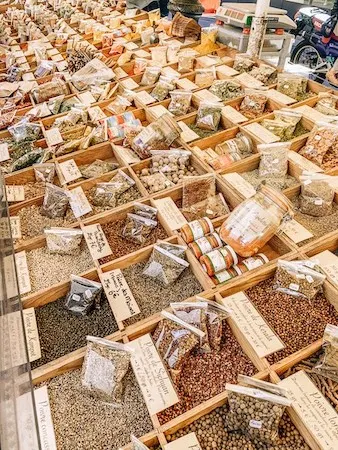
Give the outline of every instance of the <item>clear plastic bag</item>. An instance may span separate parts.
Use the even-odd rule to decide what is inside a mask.
[[[183,259],[177,257],[170,252],[155,244],[151,255],[143,271],[143,275],[151,278],[157,281],[163,285],[169,285],[175,282],[186,268],[189,267],[189,263]]]
[[[219,351],[221,347],[223,332],[224,325],[227,323],[227,319],[230,315],[228,310],[224,306],[212,301],[204,299],[196,296],[196,300],[206,302],[208,306],[206,311],[207,321],[207,327],[209,344],[212,350]]]
[[[185,49],[187,50],[183,50],[178,53],[178,69],[177,69],[179,73],[187,73],[193,71],[194,67],[195,57],[195,51],[190,49]]]
[[[148,65],[148,60],[143,58],[135,58],[134,65],[134,73],[135,75],[139,75],[143,73],[144,72]]]
[[[64,81],[59,78],[55,78],[49,82],[44,83],[36,87],[32,90],[32,94],[34,99],[37,103],[41,103],[50,99],[57,96],[64,95],[68,95],[70,92],[68,85]]]
[[[286,123],[279,120],[264,119],[261,124],[264,127],[276,136],[280,138],[279,140],[283,142],[287,141],[291,131],[295,128],[291,125]]]
[[[292,401],[287,398],[287,391],[271,383],[260,381],[244,376],[240,376],[240,381],[248,386],[243,386],[230,384],[226,383],[226,388],[228,395],[229,411],[226,418],[226,427],[228,431],[235,431],[239,430],[251,440],[255,444],[269,444],[273,445],[278,437],[278,431],[279,425],[286,408],[290,406]]]
[[[325,122],[318,122],[318,123],[311,132],[307,140],[306,144],[299,152],[300,155],[320,166],[322,165],[324,157],[328,151],[332,148],[338,138],[338,126],[333,125]]]
[[[327,324],[324,331],[322,349],[323,347],[324,353],[322,357],[314,368],[314,372],[335,382],[338,383],[338,327],[331,324]]]
[[[149,450],[149,448],[145,445],[138,439],[135,436],[131,435],[131,438],[132,450]]]
[[[244,90],[241,84],[235,82],[231,80],[215,80],[212,85],[209,89],[209,93],[210,92],[218,97],[223,101],[244,96]]]
[[[155,193],[165,189],[170,188],[175,186],[175,184],[166,177],[164,173],[160,172],[158,172],[150,175],[142,176],[141,179],[146,188],[148,189],[150,193]]]
[[[150,234],[157,225],[157,221],[135,214],[128,213],[124,227],[122,232],[122,236],[128,240],[130,240],[139,244],[144,244]]]
[[[101,299],[102,291],[103,291],[102,286],[100,283],[75,275],[71,275],[71,279],[70,290],[66,297],[65,302],[65,307],[75,315],[79,316],[83,316],[87,315],[94,309],[100,308]]]
[[[46,216],[50,218],[63,217],[65,216],[69,203],[69,199],[67,191],[57,186],[50,183],[46,183],[45,195],[44,196],[43,203],[41,207],[41,214]]]
[[[198,302],[189,302],[171,303],[170,305],[176,317],[177,317],[185,322],[190,324],[202,331],[205,335],[201,340],[200,347],[201,352],[210,352],[211,348],[209,343],[207,325],[207,317],[206,313],[208,306],[207,302],[202,301]]]
[[[133,205],[135,214],[152,220],[155,221],[157,220],[157,216],[158,210],[155,208],[148,205],[136,202]]]
[[[323,284],[326,278],[326,276],[319,272],[308,267],[300,261],[290,261],[278,260],[277,268],[274,279],[274,289],[280,292],[297,297],[304,298],[310,301],[314,300],[317,295],[322,289]]]
[[[109,183],[114,184],[115,186],[116,195],[119,196],[128,190],[133,186],[135,185],[135,181],[130,177],[123,171],[122,170],[118,170],[116,174],[112,177]]]
[[[162,311],[163,320],[158,325],[154,332],[153,337],[157,350],[167,365],[174,382],[178,381],[183,365],[187,358],[195,347],[200,343],[200,339],[204,337],[204,333],[197,328],[181,320],[174,315],[165,311]]]
[[[251,60],[249,55],[245,54],[236,54],[234,60],[233,69],[239,72],[240,73],[249,72],[253,67],[255,63]]]
[[[240,107],[240,111],[243,115],[249,119],[253,119],[258,117],[263,114],[267,103],[268,99],[264,92],[265,91],[250,89],[245,89],[245,96],[241,103]]]
[[[173,63],[178,61],[178,52],[180,51],[181,45],[177,40],[177,42],[173,41],[174,42],[169,41],[167,47],[167,57],[168,63]]]
[[[322,114],[336,116],[338,112],[336,108],[337,101],[336,97],[331,97],[329,93],[328,96],[322,96],[324,97],[319,96],[319,99],[314,108],[316,110],[322,113]]]
[[[250,70],[250,75],[260,81],[265,85],[269,85],[275,83],[277,78],[277,69],[274,67],[270,66],[266,64],[261,64],[261,65],[257,67],[253,67],[251,71]]]
[[[50,253],[56,254],[67,255],[74,255],[79,252],[82,240],[83,234],[82,230],[78,229],[70,228],[62,228],[52,227],[52,228],[44,230],[46,240],[46,244],[48,249]]]
[[[8,131],[13,138],[15,142],[19,143],[22,141],[33,141],[37,140],[42,133],[41,125],[37,123],[33,123],[29,122],[28,118],[25,117],[15,124],[9,127],[8,126]]]
[[[213,67],[196,69],[195,72],[195,84],[200,87],[204,87],[208,86],[212,84],[216,78],[216,71],[214,65]]]
[[[87,336],[87,348],[84,359],[81,376],[82,380],[82,384],[90,393],[93,397],[106,403],[118,405],[122,403],[123,397],[123,380],[129,369],[132,352],[131,348],[126,345],[91,336]]]
[[[113,113],[114,114],[121,114],[125,112],[127,108],[131,106],[132,104],[128,99],[123,96],[117,95],[116,99],[115,99],[108,105],[107,109]]]
[[[140,86],[147,86],[154,85],[158,80],[160,76],[161,71],[160,67],[153,66],[149,66],[145,68],[143,75],[140,82]]]
[[[167,47],[165,46],[158,46],[150,48],[152,58],[152,62],[153,61],[163,66],[167,64]]]
[[[314,217],[323,217],[332,214],[333,209],[334,191],[329,183],[330,177],[326,175],[317,173],[304,173],[299,177],[301,184],[300,205],[300,210],[303,214],[307,214]]]
[[[35,177],[35,180],[39,182],[49,183],[53,183],[53,182],[55,175],[55,164],[51,163],[44,163],[42,164],[37,164],[33,166],[34,173]]]
[[[187,247],[183,245],[173,244],[169,242],[165,241],[158,240],[156,243],[157,246],[163,249],[177,257],[183,259],[185,259],[185,253],[187,249]]]
[[[206,217],[210,219],[218,218],[222,216],[226,215],[230,213],[230,209],[225,200],[223,194],[220,193],[216,195],[200,201],[194,204],[189,207],[182,208],[182,211],[186,219],[189,221],[195,220],[199,218]]]
[[[16,160],[12,164],[10,171],[14,172],[14,171],[26,168],[36,163],[42,163],[48,160],[51,156],[50,150],[45,148],[33,148],[33,149],[24,154]]]
[[[191,151],[175,149],[171,150],[152,150],[151,152],[153,168],[157,168],[159,172],[165,173],[176,172],[178,168],[183,169],[189,165],[191,155]]]
[[[177,90],[170,92],[171,100],[168,107],[168,111],[172,113],[174,116],[178,116],[185,115],[187,114],[191,105],[192,96],[192,92],[181,90]]]
[[[183,185],[182,208],[185,210],[189,209],[192,205],[212,197],[216,195],[216,180],[215,175],[210,173],[196,177],[187,177],[183,178]]]
[[[97,79],[109,81],[114,79],[115,75],[112,69],[108,68],[102,61],[97,58],[95,58],[90,61],[83,67],[72,75],[71,80],[76,89],[81,91],[87,88],[92,84],[94,84]]]
[[[220,123],[223,105],[219,103],[215,103],[207,101],[204,101],[200,103],[197,114],[196,123],[197,127],[201,129],[212,131],[217,131]]]
[[[284,72],[277,75],[277,91],[278,91],[290,97],[299,101],[306,98],[307,78],[303,78],[296,74]]]
[[[271,144],[263,144],[256,146],[260,154],[259,173],[259,177],[285,177],[288,171],[288,157],[289,145],[282,143],[275,143]]]
[[[169,94],[169,92],[175,89],[175,83],[171,78],[163,76],[162,75],[154,88],[151,92],[151,96],[157,101],[159,102],[164,100]]]
[[[94,161],[86,167],[84,168],[80,168],[81,173],[83,177],[87,179],[95,177],[98,177],[104,174],[114,170],[118,167],[118,163],[109,162],[96,159],[95,161]]]
[[[116,184],[108,182],[104,183],[105,182],[96,184],[96,189],[92,198],[92,203],[97,206],[104,207],[109,207],[114,208],[116,205],[118,196],[117,191]]]

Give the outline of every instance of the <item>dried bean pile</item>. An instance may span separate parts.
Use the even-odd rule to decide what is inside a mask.
[[[328,378],[312,372],[313,368],[317,365],[322,355],[322,350],[317,352],[309,358],[300,362],[300,363],[293,367],[287,370],[282,378],[286,378],[291,375],[301,370],[305,371],[317,387],[327,399],[335,409],[338,413],[338,383]]]
[[[333,213],[327,216],[319,217],[315,217],[305,214],[301,213],[299,209],[299,197],[295,197],[291,200],[294,206],[295,214],[294,219],[300,223],[311,232],[315,236],[312,238],[310,238],[299,243],[300,247],[301,246],[305,245],[313,240],[333,231],[336,231],[338,226],[338,204],[333,201],[332,208]]]
[[[167,436],[167,441],[171,442],[194,431],[201,446],[202,450],[295,450],[308,450],[310,449],[286,413],[283,416],[280,422],[279,432],[279,436],[276,441],[276,445],[268,445],[262,444],[255,446],[249,439],[237,432],[227,432],[225,428],[226,422],[226,418],[228,411],[228,404],[208,414],[172,435]]]
[[[124,228],[125,224],[125,220],[115,220],[101,226],[109,243],[112,251],[112,255],[102,258],[99,261],[100,264],[104,264],[115,259],[138,250],[143,247],[153,244],[159,239],[163,239],[167,238],[167,234],[163,228],[159,223],[151,232],[147,237],[145,243],[143,244],[127,240],[122,236],[122,232]]]
[[[89,251],[84,241],[81,245],[81,250],[79,254],[75,255],[67,255],[51,254],[46,247],[39,248],[29,251],[26,253],[31,285],[31,292],[35,292],[42,289],[52,286],[63,281],[69,280],[71,274],[80,274],[94,267],[93,261]]]
[[[64,307],[65,297],[59,299],[37,308],[35,308],[35,311],[39,334],[42,357],[31,364],[33,369],[58,358],[86,345],[86,335],[102,337],[108,336],[118,330],[117,324],[113,315],[107,299],[103,296],[100,310],[96,309],[86,316],[76,316]]]
[[[192,408],[224,391],[226,383],[236,383],[238,374],[252,375],[257,371],[252,363],[245,354],[240,345],[234,337],[228,324],[224,323],[223,330],[222,345],[221,350],[203,354],[193,353],[189,356],[183,366],[181,374],[176,388],[180,399],[179,403],[165,410],[158,415],[161,424],[165,423]]]
[[[315,300],[310,303],[306,300],[278,292],[273,290],[273,280],[269,279],[260,283],[254,287],[246,291],[247,295],[263,316],[267,320],[271,327],[282,340],[285,345],[284,349],[273,354],[267,358],[270,363],[275,363],[321,338],[327,323],[338,325],[338,314],[323,294],[318,294]]]
[[[287,175],[284,177],[275,177],[277,176],[269,177],[260,177],[258,169],[248,172],[241,173],[241,176],[247,181],[256,189],[263,183],[274,188],[278,190],[282,190],[287,189],[298,184],[298,180],[291,175]]]
[[[136,186],[132,186],[126,191],[122,194],[118,196],[116,203],[116,207],[123,205],[141,198],[141,194]],[[92,203],[96,191],[96,187],[93,187],[90,191],[86,192],[86,196],[92,208],[92,212],[85,215],[86,218],[112,209],[110,206],[97,206]]]
[[[125,391],[122,406],[118,408],[93,399],[81,385],[81,369],[77,369],[54,378],[40,385],[47,385],[52,416],[58,450],[101,450],[105,449],[116,450],[130,442],[130,434],[140,437],[153,429],[151,421],[139,387],[131,368],[124,379]]]
[[[125,278],[130,288],[141,311],[141,313],[125,321],[125,325],[130,325],[155,313],[159,312],[163,309],[167,308],[171,302],[177,302],[182,301],[199,293],[204,290],[194,275],[190,268],[185,269],[176,282],[165,287],[161,285],[155,280],[142,274],[145,266],[146,262],[142,262],[130,266],[122,271]]]
[[[41,214],[41,207],[36,205],[32,205],[27,207],[20,209],[16,215],[20,216],[21,224],[22,240],[26,240],[43,234],[45,228],[54,227],[66,227],[75,222],[76,220],[71,210],[69,208],[64,218],[50,218],[45,216]]]

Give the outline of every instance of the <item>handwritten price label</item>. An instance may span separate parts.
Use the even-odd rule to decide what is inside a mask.
[[[86,242],[92,256],[94,260],[96,260],[112,254],[112,251],[107,240],[103,231],[100,224],[87,225],[83,230]]]

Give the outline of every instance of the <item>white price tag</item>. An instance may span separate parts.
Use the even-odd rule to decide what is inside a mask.
[[[88,213],[92,211],[92,208],[81,186],[78,187],[69,191],[69,200],[73,213],[76,218],[83,216]]]
[[[282,227],[283,232],[294,242],[297,244],[303,241],[313,237],[313,234],[302,225],[300,223],[293,219],[293,220],[286,222]]]
[[[28,266],[27,262],[26,251],[22,251],[20,252],[15,254],[15,259],[17,271],[19,286],[20,294],[25,294],[31,291],[31,286]]]
[[[55,146],[63,142],[63,139],[61,134],[58,128],[52,128],[45,131],[45,134],[47,142],[50,147]]]
[[[95,99],[94,96],[90,93],[92,92],[87,91],[82,93],[77,94],[77,96],[82,103],[86,106],[89,106],[97,101]]]
[[[202,448],[199,443],[196,434],[193,432],[178,439],[170,443],[165,445],[164,449],[167,450],[202,450]]]
[[[24,201],[25,197],[24,186],[14,185],[6,185],[6,191],[7,201],[10,202],[15,202]]]
[[[8,144],[6,143],[2,143],[4,144],[0,144],[0,162],[6,161],[11,158],[10,157],[8,148]]]
[[[89,225],[84,227],[83,230],[87,245],[89,249],[93,259],[96,260],[112,254],[112,252],[108,242],[100,224]]]
[[[32,362],[40,358],[41,358],[41,350],[38,329],[36,320],[35,311],[33,307],[23,310],[23,316],[26,336],[28,349],[29,357],[30,362]]]
[[[66,183],[73,181],[82,177],[82,174],[79,169],[74,159],[72,159],[67,161],[59,163],[59,167],[61,171]]]

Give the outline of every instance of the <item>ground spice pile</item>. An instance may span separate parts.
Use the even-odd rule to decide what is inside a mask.
[[[310,302],[305,299],[299,298],[278,292],[274,291],[273,286],[273,279],[262,282],[245,292],[262,315],[268,322],[270,326],[285,344],[285,348],[267,357],[268,361],[272,364],[277,362],[293,353],[298,351],[310,344],[321,338],[327,323],[338,325],[338,314],[323,294],[318,294],[316,298]]]
[[[71,313],[65,306],[65,299],[64,297],[37,308],[35,308],[35,312],[39,334],[42,357],[31,364],[33,369],[56,359],[86,345],[86,335],[102,337],[108,336],[118,330],[118,327],[106,297],[102,296],[101,309],[94,309],[89,315],[83,316],[77,316]]]
[[[181,402],[167,409],[158,415],[161,424],[165,423],[192,408],[224,391],[226,383],[236,383],[239,374],[252,375],[258,371],[248,358],[233,335],[228,324],[224,322],[223,329],[223,333],[221,350],[203,354],[197,353],[193,353],[187,357],[187,361],[184,364],[176,388]]]

